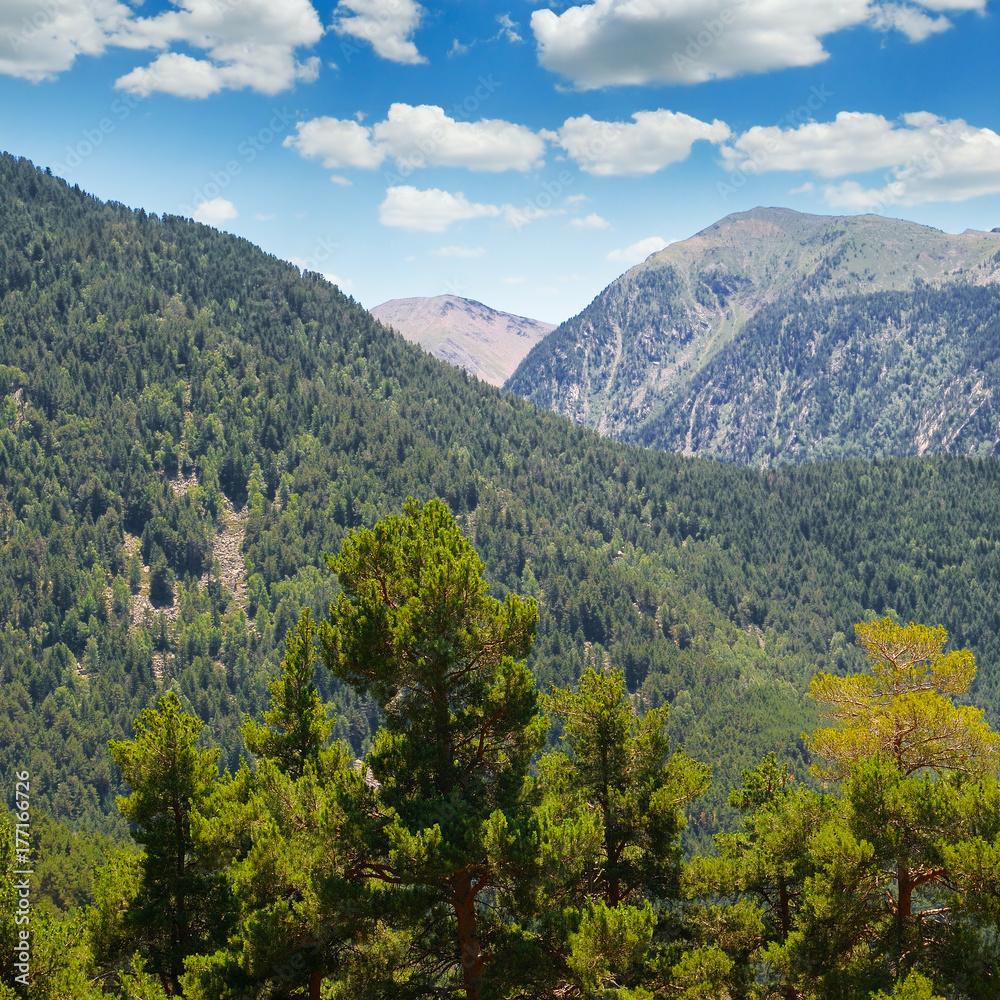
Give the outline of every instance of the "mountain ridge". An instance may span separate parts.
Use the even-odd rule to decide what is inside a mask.
[[[726,350],[758,314],[778,302],[805,303],[883,292],[905,292],[922,283],[992,285],[1000,281],[999,234],[978,232],[953,236],[919,224],[873,216],[811,216],[780,208],[759,208],[728,216],[687,239],[664,248],[608,285],[581,313],[562,324],[528,354],[504,387],[609,436],[678,451],[676,438],[658,439],[653,425],[664,425],[701,372]],[[724,451],[703,453],[738,461]]]

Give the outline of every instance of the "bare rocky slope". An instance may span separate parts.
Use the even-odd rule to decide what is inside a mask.
[[[894,441],[855,441],[849,427],[840,427],[824,450],[802,436],[809,428],[801,413],[829,412],[832,394],[850,393],[857,386],[827,382],[813,365],[810,378],[794,373],[801,357],[785,348],[780,361],[761,362],[794,315],[800,317],[792,339],[805,358],[817,354],[814,333],[822,328],[834,371],[862,356],[877,369],[892,365],[901,348],[917,336],[906,296],[953,286],[993,288],[1000,277],[1000,233],[968,231],[956,236],[913,223],[874,216],[833,217],[805,215],[786,209],[760,208],[726,217],[690,239],[667,247],[613,282],[582,313],[562,324],[527,355],[505,387],[612,437],[676,451],[754,463],[856,454],[913,453],[953,447],[956,440],[933,413],[951,411],[967,380],[980,401],[993,395],[992,377],[981,364],[965,365],[964,332],[977,326],[976,346],[990,341],[978,320],[989,319],[992,298],[959,304],[948,298],[923,302],[926,309],[958,309],[944,333],[923,315],[921,331],[938,342],[932,352],[919,347],[908,359],[939,369],[907,412],[906,429],[894,428]],[[833,302],[852,302],[842,323],[831,324]],[[882,418],[883,413],[862,414],[852,407],[851,427]],[[978,438],[962,450],[979,454],[985,439]],[[769,444],[758,441],[770,417]],[[892,292],[892,324],[884,315]],[[988,311],[970,319],[968,309]]]
[[[385,302],[369,311],[384,325],[394,328],[408,340],[419,344],[436,357],[468,371],[484,381],[499,387],[513,373],[518,364],[537,342],[554,329],[554,325],[492,309],[479,302],[452,295],[398,299]]]

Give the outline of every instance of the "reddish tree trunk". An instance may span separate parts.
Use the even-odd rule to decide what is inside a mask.
[[[898,900],[897,914],[901,928],[904,921],[912,915],[912,896],[914,884],[906,861],[902,860],[898,863],[897,870]]]
[[[782,942],[786,941],[791,929],[790,904],[790,895],[783,877],[778,877],[778,884]],[[786,982],[783,988],[784,1000],[798,1000],[797,993],[791,983]]]
[[[456,915],[461,968],[467,1000],[479,1000],[479,991],[481,975],[486,961],[486,956],[481,947],[478,937],[475,907],[475,901],[479,886],[474,886],[472,878],[468,872],[462,871],[457,873],[450,879],[453,905]]]
[[[321,994],[321,986],[323,977],[321,972],[318,970],[313,972],[310,983],[310,990],[309,994],[310,1000],[320,1000]]]

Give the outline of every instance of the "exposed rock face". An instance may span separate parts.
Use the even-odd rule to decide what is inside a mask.
[[[797,407],[799,431],[810,430],[804,416],[831,403],[822,392],[845,392],[845,388],[824,383],[817,399],[799,393],[800,383],[782,373],[796,359],[785,357],[760,368],[763,316],[770,331],[783,329],[780,313],[801,316],[794,340],[804,352],[817,352],[806,325],[819,325],[817,307],[892,292],[911,294],[916,288],[996,284],[1000,278],[1000,240],[992,233],[971,231],[955,236],[912,223],[873,216],[832,217],[804,215],[787,209],[758,209],[729,216],[691,238],[656,253],[608,286],[583,312],[559,326],[527,355],[505,387],[610,436],[677,451],[757,464],[819,456],[800,434],[795,449],[786,447],[793,421],[783,410]],[[844,337],[826,323],[826,348],[841,350],[833,368],[852,360],[866,339],[858,330]],[[963,369],[945,366],[941,386],[927,389],[927,405],[938,412],[953,390],[942,395],[945,381],[965,378]],[[896,301],[895,341],[904,343],[914,330],[904,303]],[[866,326],[866,308],[881,316],[885,304],[870,297],[869,305],[852,309],[842,323]],[[886,453],[874,445],[838,439],[837,455]],[[776,436],[769,449],[759,449],[756,438],[766,422],[756,408],[767,408]],[[905,450],[915,452],[929,448],[927,425],[941,422],[927,414],[915,419],[922,441]],[[993,383],[988,379],[975,393],[980,401]],[[927,351],[917,351],[910,361],[927,360]],[[947,345],[937,345],[935,357],[947,355]],[[774,400],[775,379],[784,388]],[[930,435],[943,449],[945,437]]]
[[[391,300],[369,310],[381,323],[395,329],[407,339],[419,344],[436,357],[468,371],[484,381],[499,386],[511,375],[521,360],[536,343],[554,329],[554,325],[495,310],[478,302],[452,295]]]

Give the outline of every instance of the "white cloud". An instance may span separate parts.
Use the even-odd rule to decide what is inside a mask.
[[[521,23],[513,21],[509,12],[496,16],[496,21],[500,26],[500,31],[497,37],[503,37],[513,43],[519,43],[523,41],[522,37],[518,32]]]
[[[808,170],[829,178],[891,166],[920,154],[925,147],[925,136],[915,129],[902,129],[880,115],[847,111],[838,113],[833,122],[810,122],[791,129],[783,129],[778,126],[756,126],[739,136],[728,146],[721,148],[726,169],[754,171]]]
[[[377,55],[387,60],[403,64],[419,64],[427,62],[411,39],[421,20],[423,9],[415,0],[339,0],[335,14],[340,16],[332,25],[338,33],[371,43]]]
[[[347,178],[337,175],[333,175],[329,178],[331,182],[339,186],[352,186],[353,182]]]
[[[613,85],[664,83],[692,84],[749,73],[813,65],[829,58],[821,39],[835,32],[867,23],[881,29],[897,28],[916,41],[949,25],[922,12],[984,10],[987,0],[927,0],[905,5],[858,0],[735,0],[725,7],[712,9],[702,0],[596,0],[556,13],[546,8],[532,13],[531,26],[537,42],[539,62],[546,68],[567,77],[581,90]]]
[[[195,221],[214,226],[220,226],[225,222],[238,217],[238,212],[232,202],[220,197],[215,198],[201,203],[196,207],[193,217]]]
[[[565,214],[565,209],[543,208],[531,201],[522,206],[515,206],[507,203],[502,207],[505,224],[513,228],[519,230],[525,226],[546,217]]]
[[[482,119],[476,122],[459,122],[446,115],[441,107],[429,105],[414,106],[395,102],[390,108],[386,120],[375,125],[373,130],[375,138],[400,165],[421,166],[426,165],[463,167],[482,171],[529,170],[540,163],[545,148],[543,139],[526,127],[501,120]]]
[[[322,159],[323,165],[328,168],[355,167],[366,169],[376,169],[385,159],[385,152],[373,143],[371,129],[351,119],[343,120],[324,116],[296,124],[296,134],[286,137],[282,145],[298,151],[301,156],[312,159]]]
[[[912,42],[921,42],[933,34],[946,31],[952,24],[944,15],[933,19],[920,9],[907,5],[890,3],[875,9],[872,20],[873,27],[880,30],[899,30]]]
[[[662,237],[652,236],[636,242],[627,247],[613,250],[606,255],[606,260],[624,263],[630,266],[643,262],[650,254],[655,253],[669,245]]]
[[[587,229],[596,229],[600,230],[609,228],[610,224],[607,220],[595,213],[592,213],[585,217],[572,219],[570,224],[576,228]]]
[[[380,206],[380,221],[383,225],[401,228],[411,231],[442,232],[455,222],[482,217],[496,217],[502,213],[498,206],[470,202],[462,192],[455,194],[439,189],[419,190],[411,186],[396,186],[387,189],[385,199]]]
[[[138,67],[121,77],[115,86],[143,97],[158,90],[183,97],[205,97],[220,90],[250,88],[270,95],[288,88],[297,81],[316,79],[319,61],[313,56],[300,63],[295,54],[297,49],[314,45],[323,35],[323,26],[310,0],[172,0],[174,8],[151,17],[137,17],[131,8],[117,0],[4,0],[0,5],[0,72],[36,81],[49,78],[71,67],[77,55],[99,56],[109,47],[162,50],[150,65]],[[169,51],[176,42],[206,53],[206,59]]]
[[[4,0],[0,5],[0,73],[36,82],[52,78],[71,67],[78,55],[98,56],[104,52],[111,38],[125,26],[132,16],[132,10],[115,0]]]
[[[116,87],[144,97],[156,91],[191,98],[203,98],[224,89],[252,89],[271,96],[299,82],[315,80],[319,71],[319,59],[313,56],[300,63],[294,54],[299,47],[314,45],[323,35],[323,26],[310,0],[241,0],[237,3],[214,0],[171,0],[177,8],[149,18],[134,18],[112,38],[114,44],[136,49],[149,48],[167,49],[177,42],[205,51],[208,58],[195,58],[184,53],[165,52],[146,67],[138,67],[116,81]]]
[[[597,121],[588,115],[567,119],[553,138],[584,171],[599,176],[640,176],[654,173],[671,164],[687,158],[694,142],[701,140],[718,143],[728,139],[731,133],[729,127],[718,119],[709,124],[686,114],[662,110],[633,113],[633,123]]]
[[[493,172],[512,170],[527,171],[540,164],[545,148],[544,139],[526,127],[501,120],[484,119],[476,122],[460,122],[446,115],[441,107],[429,105],[412,106],[404,103],[393,103],[389,109],[386,119],[369,127],[352,120],[322,117],[299,123],[295,135],[287,137],[284,144],[308,158],[321,158],[326,167],[350,166],[375,170],[387,156],[395,160],[398,168],[409,170],[429,166],[463,167],[471,170]]]
[[[841,111],[833,122],[809,123],[787,131],[776,127],[754,127],[723,148],[724,164],[730,169],[752,172],[783,171],[810,171],[828,180],[881,169],[888,170],[885,186],[868,188],[853,180],[825,187],[824,196],[832,206],[859,209],[872,208],[888,204],[912,205],[933,201],[959,201],[985,194],[1000,193],[1000,135],[990,129],[972,127],[962,119],[946,120],[927,112],[906,113],[900,122],[891,122],[879,115]]]
[[[524,276],[510,276],[502,279],[503,284],[511,284],[511,285],[524,283],[526,279]]]
[[[486,252],[484,248],[480,246],[475,247],[461,246],[445,246],[431,251],[431,255],[448,258],[459,258],[468,259],[477,258],[483,256]]]

